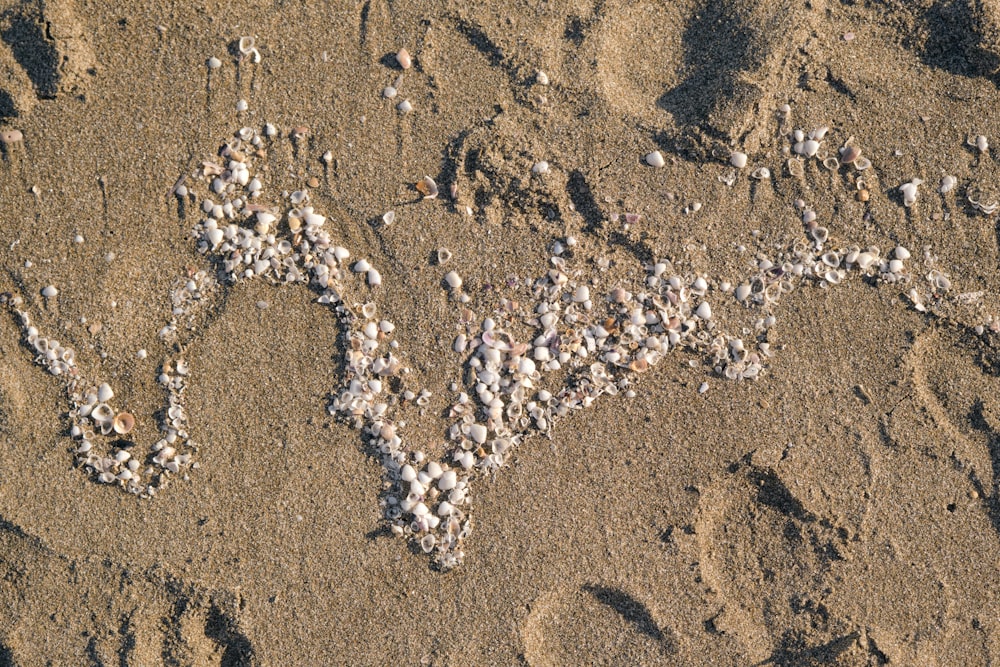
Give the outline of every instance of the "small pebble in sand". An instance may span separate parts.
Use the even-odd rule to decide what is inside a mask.
[[[658,151],[654,151],[649,153],[645,156],[645,160],[647,164],[655,168],[660,168],[665,165],[665,161],[663,155]]]
[[[402,47],[396,54],[396,58],[397,62],[401,68],[405,70],[410,68],[412,65],[412,58],[407,49]]]
[[[408,113],[412,111],[413,107],[409,100],[405,99],[396,105],[397,110],[402,113]]]
[[[41,295],[46,298],[52,298],[58,295],[59,291],[55,286],[51,285],[44,287],[41,291]]]
[[[0,143],[7,145],[17,144],[21,143],[23,139],[23,135],[21,131],[16,129],[10,129],[6,130],[0,131]]]
[[[214,70],[220,68],[222,64],[221,60],[214,56],[209,58],[207,62],[207,66],[210,70]]]

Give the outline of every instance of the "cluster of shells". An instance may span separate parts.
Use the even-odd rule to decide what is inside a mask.
[[[145,461],[139,460],[135,444],[129,437],[136,425],[136,418],[131,413],[115,409],[111,404],[115,394],[109,383],[90,381],[80,372],[73,349],[41,334],[32,322],[20,296],[4,295],[3,301],[14,313],[21,326],[25,344],[35,352],[35,362],[60,379],[69,402],[70,433],[75,442],[73,451],[77,465],[102,484],[116,485],[140,497],[151,497],[169,484],[170,477],[198,465],[192,462],[192,452],[197,448],[189,439],[186,429],[187,417],[182,403],[188,372],[187,363],[181,358],[174,364],[164,362],[159,379],[167,393],[167,405],[160,425],[162,437],[150,447]],[[176,317],[186,312],[183,308],[184,300],[174,290],[175,302],[182,304],[175,308],[171,324],[160,332],[176,330]]]
[[[264,177],[255,175],[255,163],[267,157],[267,142],[282,140],[275,127],[267,124],[262,133],[245,126],[220,148],[220,160],[205,161],[193,176],[195,193],[180,179],[172,190],[179,198],[199,197],[202,216],[191,232],[198,250],[210,258],[226,283],[262,278],[276,285],[299,283],[312,288],[341,324],[345,374],[331,394],[329,412],[357,431],[382,464],[384,479],[381,507],[393,533],[416,542],[446,570],[464,559],[463,541],[470,534],[473,480],[497,473],[530,436],[550,433],[558,420],[592,405],[600,396],[635,395],[634,383],[676,349],[692,352],[727,380],[755,380],[761,376],[772,353],[767,332],[776,323],[772,310],[783,295],[806,283],[828,289],[855,273],[889,283],[909,283],[909,252],[900,245],[887,252],[834,241],[805,202],[798,201],[804,236],[774,257],[758,256],[753,272],[736,284],[678,270],[668,259],[652,263],[633,284],[619,284],[602,294],[593,294],[591,275],[573,265],[578,240],[571,236],[552,241],[548,268],[527,283],[532,299],[526,310],[507,302],[484,318],[471,311],[462,278],[453,270],[442,276],[460,313],[462,328],[452,347],[462,358],[464,392],[455,384],[445,456],[437,461],[406,441],[402,408],[408,404],[425,405],[432,393],[410,389],[391,379],[408,375],[393,322],[380,316],[376,298],[383,276],[366,258],[356,259],[325,228],[327,219],[311,205],[308,189],[283,193],[277,202],[266,200]],[[185,332],[193,329],[193,316],[218,286],[211,272],[197,271],[180,280],[170,295],[171,319],[159,334],[179,355],[163,363],[159,379],[169,398],[160,427],[163,435],[151,448],[144,468],[122,443],[99,455],[94,448],[100,437],[129,434],[135,419],[110,407],[111,387],[80,380],[73,352],[38,336],[17,296],[6,299],[20,317],[28,346],[36,351],[36,361],[65,382],[79,463],[102,483],[115,484],[142,497],[154,495],[171,477],[195,466],[183,400],[189,369],[183,357]],[[760,316],[741,337],[724,332],[711,306],[728,299]],[[822,128],[795,138],[794,152],[806,158],[819,157],[826,131]],[[950,288],[948,277],[934,269],[927,276],[932,296]],[[857,163],[861,153],[849,143],[840,151],[842,163]],[[428,177],[420,191],[430,200],[438,189]],[[909,298],[922,309],[926,297],[913,288]],[[732,165],[743,169],[747,159],[733,155]],[[444,247],[437,254],[442,265],[452,254]]]

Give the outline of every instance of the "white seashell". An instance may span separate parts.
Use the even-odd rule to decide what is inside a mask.
[[[812,236],[817,243],[821,244],[825,243],[828,239],[828,229],[824,227],[820,226],[813,229],[811,233]]]
[[[445,281],[451,289],[456,290],[461,289],[463,282],[460,276],[454,271],[452,271],[447,273],[444,277]]]
[[[761,180],[769,179],[771,175],[770,170],[766,167],[760,167],[751,172],[751,177],[756,179]]]
[[[866,271],[875,263],[876,257],[872,253],[868,252],[864,252],[860,254],[859,253],[857,261],[858,267],[860,267],[862,271]]]
[[[915,203],[918,195],[918,186],[924,182],[920,178],[915,178],[908,182],[898,187],[903,197],[904,206],[909,207]]]
[[[58,293],[58,289],[52,285],[44,287],[41,291],[41,295],[46,298],[51,298],[55,297]]]
[[[825,137],[828,131],[829,131],[829,127],[825,126],[821,126],[813,130],[808,135],[810,139],[814,139],[818,141],[822,141]]]
[[[730,156],[730,164],[738,169],[742,169],[746,166],[748,157],[745,153],[739,152],[732,152]]]
[[[477,444],[483,444],[486,442],[487,434],[487,429],[484,425],[476,423],[470,424],[469,435]]]
[[[590,297],[589,287],[585,285],[581,285],[576,288],[573,297],[573,301],[577,303],[582,303],[588,301]]]
[[[395,217],[395,211],[391,210],[382,215],[382,220],[383,224],[387,226],[393,224]]]
[[[949,192],[956,186],[957,180],[954,176],[947,175],[942,178],[940,187],[939,192],[943,194]]]
[[[91,411],[90,416],[96,424],[103,425],[107,424],[110,425],[114,417],[114,411],[105,403],[98,403]]]
[[[415,480],[417,476],[415,469],[411,465],[407,464],[402,467],[400,477],[405,482],[411,482]]]
[[[987,138],[984,136],[980,135],[975,138],[975,145],[980,152],[985,152],[988,150],[989,146]]]
[[[904,267],[902,260],[897,259],[889,260],[888,270],[889,268],[889,273],[897,274],[903,271]]]
[[[544,71],[540,70],[536,72],[535,79],[536,83],[540,85],[545,86],[549,85],[550,80],[547,74]]]
[[[817,216],[815,212],[811,209],[807,209],[803,211],[802,218],[803,223],[808,224],[814,221]]]
[[[398,92],[396,88],[390,85],[384,88],[382,92],[383,97],[387,99],[391,99],[395,98]]]
[[[457,473],[453,470],[443,472],[438,483],[439,490],[444,491],[448,491],[455,488],[457,484]]]
[[[543,175],[549,173],[549,165],[547,161],[539,161],[534,164],[532,168],[532,172],[537,175]]]
[[[370,287],[375,287],[380,286],[382,282],[382,278],[380,274],[376,269],[372,268],[367,273],[367,281]]]
[[[909,259],[911,255],[909,251],[904,247],[900,245],[896,247],[894,253],[896,258],[900,260],[905,260]]]
[[[449,249],[445,247],[437,248],[437,253],[436,255],[438,264],[442,265],[448,262],[453,257],[452,253]]]
[[[357,273],[367,273],[372,268],[368,261],[363,258],[355,263],[353,267],[353,271]]]
[[[647,164],[655,168],[660,168],[665,165],[665,161],[663,155],[658,151],[654,151],[647,154],[644,158]]]
[[[426,472],[429,476],[431,480],[438,479],[444,472],[440,464],[432,461],[428,464],[426,468]]]
[[[386,320],[382,320],[379,324],[379,328],[383,333],[388,334],[392,333],[395,329],[395,325],[390,321]]]
[[[747,284],[741,284],[736,288],[735,292],[735,296],[737,300],[741,302],[746,300],[750,296],[751,290],[751,286]]]
[[[712,315],[711,307],[707,301],[703,301],[696,310],[695,313],[696,316],[703,320],[707,320],[711,319]]]
[[[421,548],[425,553],[430,553],[434,548],[436,544],[437,540],[436,536],[432,534],[428,534],[421,538],[420,542]]]
[[[408,99],[405,99],[396,105],[397,110],[402,113],[408,113],[412,111],[413,107],[411,103]]]
[[[208,59],[207,64],[208,69],[216,69],[220,68],[222,64],[221,60],[213,56]]]
[[[100,402],[106,402],[110,400],[114,395],[113,391],[108,383],[103,383],[98,387],[97,396],[97,400]]]
[[[429,514],[429,510],[423,502],[419,502],[413,507],[412,511],[413,515],[419,518],[428,514]]]

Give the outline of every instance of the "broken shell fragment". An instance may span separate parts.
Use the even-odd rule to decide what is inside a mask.
[[[840,162],[847,164],[855,163],[861,156],[861,149],[853,145],[846,145],[840,149]]]
[[[416,183],[416,189],[422,194],[424,199],[432,199],[437,197],[439,193],[438,187],[434,180],[429,176],[424,176],[421,180]]]
[[[751,177],[758,180],[764,180],[769,179],[771,175],[769,169],[766,167],[759,167],[751,172]]]

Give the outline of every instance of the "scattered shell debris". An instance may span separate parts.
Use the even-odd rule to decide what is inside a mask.
[[[100,483],[117,486],[140,497],[151,497],[193,467],[200,447],[190,439],[184,400],[190,369],[185,358],[188,335],[200,310],[226,286],[258,278],[274,285],[307,284],[340,321],[345,372],[331,392],[328,412],[355,430],[381,463],[385,483],[379,505],[392,533],[412,541],[446,570],[463,563],[463,544],[472,529],[473,482],[497,473],[529,437],[550,434],[555,424],[606,396],[634,396],[638,379],[675,351],[688,351],[720,377],[739,382],[761,378],[773,353],[769,332],[777,323],[774,310],[784,295],[806,286],[828,290],[857,274],[877,284],[904,284],[913,307],[925,313],[946,297],[952,281],[925,256],[925,273],[910,270],[911,253],[900,244],[887,253],[835,239],[806,202],[797,202],[803,233],[792,245],[757,257],[752,271],[736,280],[687,272],[666,259],[655,260],[629,283],[599,291],[567,250],[581,243],[571,235],[550,240],[550,266],[528,282],[531,302],[479,317],[461,300],[456,306],[462,328],[450,346],[461,357],[463,384],[452,382],[457,395],[449,408],[448,449],[437,461],[406,439],[405,408],[429,406],[433,392],[394,381],[410,373],[394,323],[379,316],[380,272],[366,258],[354,259],[302,190],[271,197],[256,174],[260,137],[254,128],[241,128],[220,148],[221,162],[204,161],[190,185],[204,215],[191,230],[196,249],[218,265],[224,284],[217,283],[213,272],[193,270],[177,282],[170,294],[170,320],[158,333],[171,352],[160,366],[158,380],[168,396],[157,440],[145,450],[122,438],[137,431],[137,419],[112,403],[116,396],[110,384],[86,378],[73,350],[38,332],[19,296],[5,294],[0,300],[14,312],[35,362],[60,379],[69,399],[76,463]],[[757,321],[739,333],[728,332],[712,308],[728,300]],[[795,154],[817,157],[826,127],[809,132],[795,131]],[[453,269],[442,277],[453,296],[464,296],[462,277]],[[437,185],[427,176],[416,187],[426,197],[437,196]],[[664,166],[663,156],[658,151],[645,156],[651,167]],[[453,254],[444,247],[437,249],[438,264],[446,264]],[[263,135],[273,138],[278,133],[268,124]],[[561,369],[562,385],[548,380]],[[697,211],[701,204],[693,202],[685,210]]]

